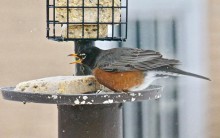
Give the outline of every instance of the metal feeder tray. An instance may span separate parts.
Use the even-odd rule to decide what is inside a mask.
[[[58,138],[123,138],[123,104],[121,103],[128,102],[133,102],[137,101],[159,99],[162,93],[162,88],[159,86],[152,86],[147,89],[142,91],[137,92],[101,94],[92,93],[92,94],[65,95],[57,94],[30,93],[24,92],[14,91],[14,87],[6,87],[0,89],[2,93],[3,98],[7,100],[18,101],[25,103],[27,102],[40,103],[53,104],[57,104],[58,108]]]
[[[151,86],[151,87],[145,90],[137,92],[119,93],[108,93],[108,92],[96,94],[97,93],[85,94],[76,94],[72,95],[62,94],[53,94],[26,92],[14,91],[14,87],[9,87],[1,88],[2,94],[4,99],[9,100],[16,101],[20,101],[24,103],[28,102],[39,103],[51,104],[68,105],[74,105],[95,104],[105,104],[120,103],[138,101],[154,99],[157,99],[161,97],[161,87],[159,86]]]

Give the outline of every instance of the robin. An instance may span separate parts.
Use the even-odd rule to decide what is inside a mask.
[[[160,53],[152,50],[146,50],[131,48],[115,48],[107,50],[102,50],[96,47],[87,47],[76,54],[71,54],[68,56],[73,56],[79,59],[74,62],[70,63],[73,64],[77,63],[79,64],[83,64],[87,66],[91,69],[93,74],[99,83],[116,92],[140,91],[146,88],[156,79],[165,77],[174,76],[184,75],[196,77],[201,79],[210,80],[209,78],[188,72],[178,69],[174,66],[181,64],[178,60],[172,59],[164,59]]]

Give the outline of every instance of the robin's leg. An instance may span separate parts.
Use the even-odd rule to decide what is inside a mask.
[[[97,89],[96,94],[102,93],[104,91],[101,89],[99,90],[98,91]]]
[[[122,93],[129,95],[129,91],[126,89],[124,89]]]

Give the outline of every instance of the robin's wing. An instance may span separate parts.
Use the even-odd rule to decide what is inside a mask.
[[[106,59],[104,60],[102,60],[98,66],[102,69],[106,71],[115,71],[119,72],[126,71],[140,70],[145,71],[153,69],[164,66],[171,65],[175,65],[179,64],[179,60],[167,59],[162,58],[162,55],[158,52],[156,52],[152,50],[132,49],[130,48],[117,48],[117,50],[113,49],[113,50],[109,52],[104,56],[102,58]]]

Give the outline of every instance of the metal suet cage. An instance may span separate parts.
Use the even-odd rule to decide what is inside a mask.
[[[89,40],[93,41],[97,40],[120,41],[125,41],[127,37],[127,33],[128,9],[127,4],[128,6],[128,0],[48,0],[46,5],[47,9],[47,38],[57,41],[66,41],[85,40]]]

